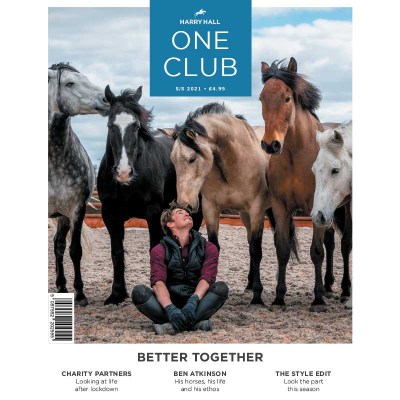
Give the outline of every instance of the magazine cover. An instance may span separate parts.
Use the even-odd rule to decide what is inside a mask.
[[[209,393],[221,398],[239,395],[278,395],[285,399],[312,391],[317,398],[334,398],[349,392],[356,393],[351,372],[355,367],[353,326],[352,197],[352,164],[353,6],[286,7],[247,0],[234,3],[223,0],[169,1],[155,0],[126,4],[86,4],[82,7],[48,4],[48,253],[47,352],[52,360],[50,391],[61,389],[60,398],[97,396],[101,392],[120,398],[137,394],[168,398]],[[353,358],[342,363],[353,351]]]

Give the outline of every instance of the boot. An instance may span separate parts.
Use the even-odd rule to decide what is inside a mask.
[[[191,330],[192,331],[200,330],[203,331],[211,331],[212,329],[212,325],[210,320],[208,319],[199,322],[192,327]]]
[[[171,324],[169,323],[159,324],[153,323],[153,329],[156,335],[175,335],[176,333]]]

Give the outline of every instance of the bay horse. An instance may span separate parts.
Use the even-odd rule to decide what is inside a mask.
[[[163,235],[160,221],[161,213],[176,197],[176,177],[175,170],[170,158],[173,143],[173,139],[160,132],[152,131],[150,125],[152,113],[139,104],[142,93],[142,86],[135,91],[128,89],[123,91],[120,96],[115,96],[108,85],[105,90],[105,96],[110,105],[110,109],[108,121],[108,133],[105,153],[100,164],[97,183],[98,194],[102,203],[102,217],[109,233],[111,241],[111,255],[114,272],[114,276],[111,295],[105,300],[105,304],[118,304],[122,302],[128,297],[125,282],[125,268],[123,243],[124,239],[124,222],[133,217],[145,219],[148,225],[150,240],[150,249],[159,243]],[[203,217],[200,212],[193,215],[194,229],[199,229]]]
[[[89,81],[87,77],[67,63],[59,63],[51,66],[48,70],[48,214],[50,218],[57,218],[57,231],[54,238],[54,251],[56,259],[56,280],[57,292],[62,293],[67,292],[63,261],[67,234],[71,230],[71,242],[69,250],[74,267],[75,275],[74,284],[75,292],[75,301],[80,305],[85,307],[88,303],[83,288],[80,265],[82,256],[81,235],[86,205],[92,192],[95,182],[94,168],[86,151],[71,127],[71,117],[77,115],[98,113],[104,116],[108,113],[109,105],[105,99],[103,90]]]
[[[317,132],[317,141],[320,147],[317,157],[312,167],[316,183],[313,206],[311,216],[315,225],[324,228],[330,227],[333,223],[335,210],[342,205],[350,205],[345,209],[347,210],[346,219],[351,219],[352,177],[352,120],[334,129],[330,127],[323,132]],[[351,299],[351,294],[349,300],[345,303],[346,308],[352,308]],[[343,232],[351,237],[352,233],[350,223],[349,228]],[[350,276],[348,268],[344,272],[348,277],[350,282]]]
[[[178,202],[185,204],[194,211],[198,208],[200,194],[201,194],[203,215],[206,222],[208,240],[220,248],[218,240],[219,218],[222,209],[231,209],[240,211],[241,218],[246,228],[251,261],[247,288],[253,290],[252,304],[263,304],[261,297],[263,288],[260,278],[260,264],[262,256],[262,240],[265,210],[269,207],[266,174],[268,158],[260,148],[260,143],[252,128],[242,116],[234,115],[223,104],[210,103],[189,114],[185,122],[175,127],[174,137],[175,141],[171,156],[177,175],[177,184]]]
[[[268,171],[272,209],[277,224],[274,237],[279,267],[276,297],[272,304],[272,308],[285,308],[284,296],[287,290],[286,283],[286,268],[290,255],[290,234],[289,221],[294,212],[299,209],[309,214],[312,210],[315,187],[315,179],[311,169],[319,150],[315,132],[325,130],[315,112],[319,105],[321,97],[319,89],[297,73],[297,61],[292,57],[288,65],[276,61],[270,66],[262,61],[261,67],[263,88],[260,95],[265,129],[261,145],[264,151],[271,155]],[[314,299],[311,305],[310,311],[326,311],[327,307],[323,297],[325,293],[332,293],[333,270],[334,230],[319,227],[314,224],[310,255],[315,268],[315,276]],[[344,269],[348,268],[348,264],[351,247],[351,236],[343,235],[341,248],[344,261]],[[351,223],[343,216],[345,211],[341,208],[336,211],[338,228],[344,229]],[[342,301],[350,295],[350,282],[344,274],[342,285]],[[324,257],[324,243],[327,250],[327,264],[324,287],[321,269]],[[340,124],[329,124],[334,127]]]

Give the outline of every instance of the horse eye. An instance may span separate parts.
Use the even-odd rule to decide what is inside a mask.
[[[286,103],[289,103],[291,98],[289,97],[288,96],[285,100]]]
[[[196,159],[195,155],[194,157],[193,155],[189,160],[189,164],[193,163]]]
[[[333,168],[332,171],[332,175],[338,174],[340,170],[339,168]]]
[[[70,87],[74,85],[74,82],[68,82],[66,85],[66,87]]]

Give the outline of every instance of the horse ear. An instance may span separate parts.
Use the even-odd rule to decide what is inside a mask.
[[[116,102],[116,98],[112,91],[111,90],[109,85],[107,85],[105,89],[105,96],[107,101],[112,105]]]
[[[166,129],[161,128],[157,128],[157,130],[161,132],[165,135],[172,138],[173,136],[173,132],[174,130],[170,128],[164,128]]]
[[[329,143],[331,145],[337,147],[341,147],[344,145],[344,141],[343,137],[340,132],[339,132],[336,130],[334,130],[334,134]]]
[[[194,131],[190,130],[188,130],[187,132],[186,130],[186,135],[193,140],[195,140],[197,135]]]
[[[297,71],[297,60],[296,62],[295,58],[291,57],[288,65],[288,71],[290,71],[296,73]]]
[[[316,139],[318,143],[320,146],[321,148],[321,144],[323,139],[323,132],[322,132],[318,130],[316,132]]]
[[[267,63],[263,62],[261,62],[261,73],[263,74],[267,72],[269,68],[269,65]]]
[[[142,96],[142,86],[140,86],[136,91],[133,97],[134,97],[134,98],[138,103],[139,101]]]

